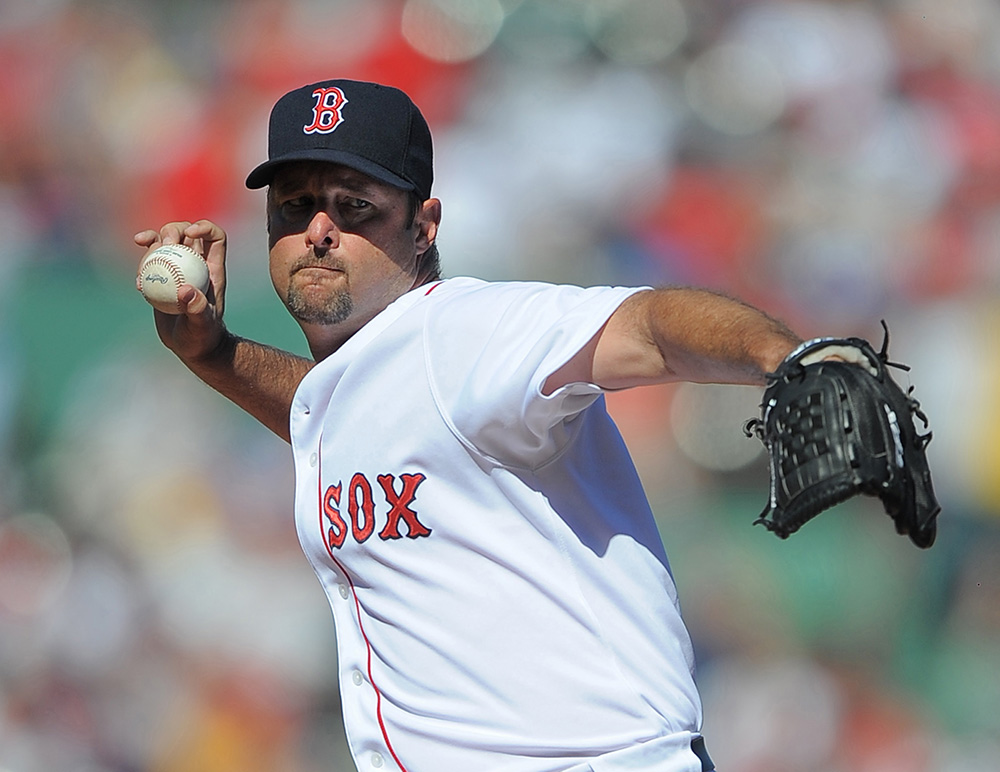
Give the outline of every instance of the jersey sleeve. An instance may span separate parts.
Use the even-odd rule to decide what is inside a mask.
[[[592,383],[570,383],[550,395],[542,394],[546,379],[582,349],[626,298],[643,288],[601,287],[586,288],[530,282],[476,283],[460,291],[443,293],[441,301],[427,317],[424,340],[429,381],[440,412],[458,438],[473,450],[500,464],[530,468],[538,467],[553,457],[572,438],[575,418],[602,396],[602,388]]]

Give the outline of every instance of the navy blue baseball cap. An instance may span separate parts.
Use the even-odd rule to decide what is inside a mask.
[[[421,112],[404,91],[380,84],[342,79],[324,81],[299,88],[286,94],[277,101],[269,116],[268,160],[255,168],[247,177],[246,184],[249,189],[258,189],[271,184],[277,166],[294,161],[317,161],[341,164],[396,187],[417,193],[421,200],[429,199],[433,180],[433,154],[430,130]]]

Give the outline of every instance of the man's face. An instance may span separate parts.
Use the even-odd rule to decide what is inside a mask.
[[[417,256],[428,246],[426,223],[420,212],[412,223],[408,193],[346,167],[329,163],[301,162],[279,167],[268,192],[268,222],[271,278],[278,295],[305,332],[314,354],[326,355],[397,298],[414,287],[417,277]]]

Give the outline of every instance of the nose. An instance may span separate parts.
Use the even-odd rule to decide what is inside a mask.
[[[339,228],[329,215],[324,211],[319,211],[311,219],[305,233],[307,245],[315,248],[326,249],[336,248],[339,244]]]

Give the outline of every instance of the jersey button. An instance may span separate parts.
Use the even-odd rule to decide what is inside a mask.
[[[309,465],[312,467],[316,467],[318,460],[318,453],[312,453],[309,459]]]
[[[363,682],[363,675],[359,670],[355,669],[352,673],[351,677],[353,682],[356,686],[361,686]]]
[[[340,595],[343,599],[348,599],[349,591],[347,585],[342,583],[338,587],[338,591]]]
[[[382,756],[379,752],[374,752],[371,757],[371,763],[372,767],[376,768],[380,768],[384,765],[384,760]]]

